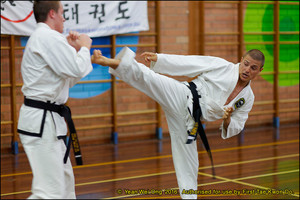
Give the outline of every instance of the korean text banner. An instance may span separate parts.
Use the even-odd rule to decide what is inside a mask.
[[[70,30],[77,31],[80,33],[85,33],[92,37],[96,37],[140,31],[144,31],[149,30],[147,11],[147,1],[61,1],[64,8],[64,17],[66,20],[64,24],[64,34],[67,34]],[[7,34],[29,36],[34,30],[36,26],[36,23],[33,12],[33,1],[1,1],[1,34]]]

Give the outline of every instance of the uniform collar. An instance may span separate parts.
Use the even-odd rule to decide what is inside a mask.
[[[38,24],[37,22],[37,27],[40,28],[41,27],[49,29],[51,29],[50,26],[43,22],[39,22]]]

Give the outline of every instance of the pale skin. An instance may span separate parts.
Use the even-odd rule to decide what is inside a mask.
[[[249,55],[244,56],[246,57],[242,57],[240,62],[239,69],[239,78],[237,83],[234,89],[228,98],[225,104],[226,105],[232,101],[245,87],[249,84],[250,80],[254,79],[263,69],[263,65],[261,62],[254,59]],[[100,64],[100,65],[104,66],[108,66],[114,69],[116,69],[120,63],[120,60],[115,59],[111,59],[103,56],[100,50],[94,50],[94,52],[92,56],[92,63]],[[233,111],[233,107],[228,107],[224,109],[223,120],[223,125],[226,130],[227,130],[231,120],[231,115]],[[146,62],[157,62],[157,54],[155,53],[149,52],[145,52],[140,55],[145,59]]]
[[[117,59],[114,59],[108,58],[102,55],[101,51],[99,50],[94,50],[93,54],[91,58],[92,63],[98,64],[104,66],[108,66],[112,68],[112,69],[116,69],[119,65],[121,61]]]
[[[59,3],[59,8],[57,12],[55,10],[51,9],[48,14],[46,21],[43,23],[46,23],[51,29],[55,30],[60,33],[63,33],[63,31],[65,19],[63,16],[63,6],[61,2],[57,2]],[[89,49],[91,48],[92,42],[91,38],[88,35],[84,34],[78,34],[80,33],[74,31],[70,31],[68,37],[67,35],[67,40],[70,45],[76,49],[76,51],[79,51],[81,47],[86,47]]]

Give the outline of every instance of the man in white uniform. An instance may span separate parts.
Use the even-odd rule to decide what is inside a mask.
[[[246,53],[238,64],[234,64],[223,59],[210,56],[190,56],[176,55],[158,54],[146,52],[142,54],[146,61],[151,61],[151,69],[140,63],[135,60],[135,53],[128,48],[124,48],[114,59],[110,59],[103,56],[99,50],[95,50],[92,57],[92,62],[104,66],[110,66],[109,72],[141,91],[159,103],[162,107],[165,113],[170,133],[173,159],[175,169],[181,197],[190,199],[197,198],[197,194],[182,194],[182,190],[197,190],[198,165],[198,155],[196,142],[187,145],[187,140],[190,135],[186,132],[192,130],[196,120],[193,119],[193,96],[187,82],[181,82],[160,74],[166,74],[176,76],[198,77],[192,81],[196,85],[196,89],[201,98],[199,98],[202,113],[201,120],[206,121],[213,121],[224,118],[221,127],[222,132],[221,135],[223,139],[231,137],[240,133],[243,128],[254,101],[254,96],[250,84],[251,80],[263,70],[264,60],[264,54],[258,50],[251,50]]]
[[[33,6],[34,14],[37,23],[37,27],[28,40],[22,60],[21,69],[24,84],[22,89],[25,99],[24,103],[21,107],[19,117],[18,128],[19,136],[31,166],[33,176],[32,187],[30,199],[72,199],[76,198],[74,176],[72,167],[64,140],[67,133],[67,126],[63,116],[67,113],[70,121],[70,113],[67,107],[62,105],[67,101],[69,94],[69,88],[71,87],[83,77],[92,71],[90,50],[92,41],[89,36],[84,34],[80,35],[76,32],[70,32],[68,37],[62,36],[64,19],[63,14],[63,7],[61,1],[35,1]]]

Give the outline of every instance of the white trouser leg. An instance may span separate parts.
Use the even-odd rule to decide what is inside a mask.
[[[57,138],[54,125],[51,121],[50,113],[48,113],[48,118],[46,120],[44,129],[42,137],[36,137],[19,134],[23,146],[31,166],[32,171],[33,175],[32,188],[32,194],[28,199],[62,199],[66,198],[71,199],[75,199],[75,187],[73,171],[72,166],[70,160],[65,164],[63,162],[64,155],[66,150],[66,147],[63,140]]]
[[[185,85],[174,79],[167,77],[154,72],[144,65],[140,63],[137,63],[132,57],[132,62],[122,64],[122,62],[116,70],[110,68],[109,72],[118,77],[124,81],[145,94],[151,98],[156,101],[165,109],[167,109],[172,112],[181,112],[182,104],[186,104],[186,98],[187,100],[186,94],[188,94],[189,90]],[[128,56],[125,53],[124,57]]]
[[[67,199],[76,199],[75,188],[75,182],[73,170],[72,165],[70,161],[70,159],[69,157],[66,164],[64,164],[64,173],[65,187],[64,198]]]
[[[198,163],[198,156],[196,142],[189,144],[185,144],[187,139],[187,133],[185,119],[187,95],[191,95],[189,89],[183,84],[176,80],[159,74],[154,72],[142,64],[138,63],[134,60],[134,54],[130,51],[123,51],[121,54],[121,62],[117,69],[115,70],[110,69],[110,73],[114,74],[127,83],[149,96],[160,104],[165,112],[169,128],[171,139],[173,160],[176,172],[177,179],[180,191],[194,189],[192,190],[197,190]],[[197,198],[197,195],[181,195],[182,198],[193,199]]]
[[[187,137],[184,118],[183,116],[179,116],[173,113],[170,113],[166,110],[165,113],[168,124],[171,140],[172,151],[173,161],[176,173],[177,180],[179,187],[181,198],[186,199],[197,199],[197,195],[193,194],[182,194],[182,191],[185,190],[187,191],[191,189],[195,191],[197,190],[197,185],[198,169],[199,165],[197,147],[197,142],[193,142],[192,144],[186,144]]]

